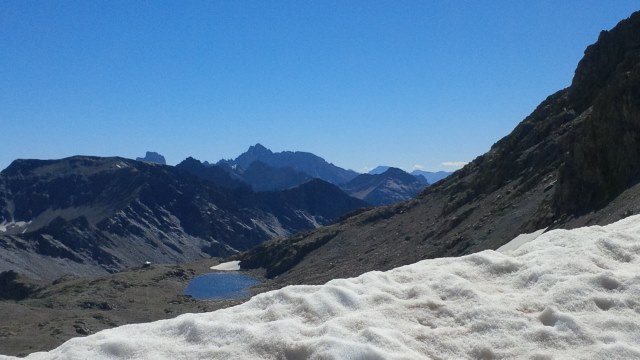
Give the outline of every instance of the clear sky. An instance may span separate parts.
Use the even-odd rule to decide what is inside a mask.
[[[235,157],[257,142],[275,151],[298,150],[313,152],[340,166],[360,171],[380,165],[392,165],[410,170],[416,165],[428,170],[453,169],[442,164],[469,161],[488,150],[492,144],[510,132],[546,96],[569,85],[576,66],[586,46],[594,42],[601,30],[608,29],[640,7],[637,0],[435,1],[327,1],[237,1],[46,1],[0,0],[0,169],[16,158],[59,158],[78,154],[135,158],[150,150],[163,154],[172,165],[189,156],[210,161]]]

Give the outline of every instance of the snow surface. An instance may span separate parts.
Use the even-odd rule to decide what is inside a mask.
[[[226,271],[236,271],[240,270],[240,261],[232,261],[228,262],[222,263],[216,265],[209,268],[213,270]]]
[[[516,237],[506,244],[497,249],[497,251],[505,253],[515,250],[519,248],[523,245],[534,240],[544,233],[547,228],[543,228],[545,229],[540,229],[532,233],[521,234]]]
[[[357,278],[333,280],[323,286],[293,286],[258,295],[242,305],[203,314],[186,314],[173,319],[144,324],[129,325],[102,331],[91,336],[72,339],[51,352],[31,354],[27,359],[202,359],[513,359],[640,359],[640,216],[635,216],[608,226],[551,231],[507,254],[494,251],[486,251],[462,257],[427,260],[385,272],[369,272]]]

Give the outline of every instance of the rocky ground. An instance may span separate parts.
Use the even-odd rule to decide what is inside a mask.
[[[244,300],[224,301],[197,301],[181,294],[190,279],[200,274],[210,272],[209,267],[218,263],[217,259],[208,259],[191,263],[178,265],[153,265],[149,267],[133,269],[114,274],[91,278],[80,278],[68,277],[59,279],[51,283],[45,283],[19,277],[16,281],[32,286],[34,290],[30,296],[22,300],[0,300],[0,313],[2,317],[0,324],[0,354],[23,356],[33,352],[53,349],[72,337],[85,336],[101,330],[126,324],[146,322],[175,317],[184,313],[208,312],[240,303]],[[261,287],[265,289],[269,287],[267,282]]]

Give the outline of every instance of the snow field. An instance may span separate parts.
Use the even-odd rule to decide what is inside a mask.
[[[640,353],[640,216],[634,216],[608,226],[550,231],[508,253],[486,251],[462,257],[427,260],[385,272],[370,272],[356,278],[334,280],[322,286],[293,286],[258,295],[242,305],[205,314],[186,314],[173,319],[144,324],[129,325],[103,331],[88,337],[72,339],[51,352],[30,354],[29,359],[397,359],[639,359]]]

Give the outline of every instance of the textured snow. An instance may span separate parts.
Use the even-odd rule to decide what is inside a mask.
[[[428,260],[384,272],[369,272],[357,278],[335,280],[321,286],[293,286],[258,295],[242,305],[205,314],[186,314],[173,319],[146,324],[129,325],[70,340],[52,352],[31,354],[30,359],[315,359],[639,359],[640,353],[640,217],[635,216],[608,226],[550,231],[506,254],[494,251],[486,251],[462,257]]]
[[[209,268],[213,270],[226,271],[235,271],[240,270],[240,261],[232,261],[228,262],[222,263],[216,265]]]

